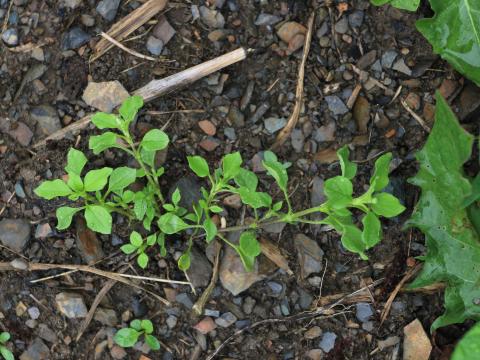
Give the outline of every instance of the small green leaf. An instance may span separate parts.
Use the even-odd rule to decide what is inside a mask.
[[[236,250],[239,255],[242,262],[246,271],[249,272],[253,271],[253,270],[255,266],[255,257],[249,256],[239,247],[238,246],[234,248],[236,249]]]
[[[272,202],[270,195],[266,193],[252,191],[247,188],[239,188],[238,193],[240,196],[243,203],[252,207],[256,209],[263,207],[269,208]]]
[[[138,110],[142,108],[144,103],[143,98],[140,96],[136,95],[128,98],[123,102],[119,110],[119,113],[127,124],[127,125],[131,123],[135,118],[135,117],[138,112]]]
[[[73,148],[70,148],[68,153],[67,156],[67,165],[65,169],[69,175],[74,174],[80,176],[82,171],[84,167],[87,162],[87,159],[84,154],[80,151]]]
[[[104,234],[110,234],[112,226],[112,218],[110,214],[104,207],[97,205],[87,205],[85,211],[85,217],[87,224],[88,228],[94,231]]]
[[[137,258],[137,262],[139,266],[143,269],[145,269],[147,267],[149,260],[148,256],[144,253],[142,251]]]
[[[197,176],[202,177],[207,177],[209,174],[209,169],[208,164],[204,158],[200,156],[188,156],[187,158],[189,166],[190,167],[192,171],[194,171]]]
[[[130,190],[125,190],[122,195],[122,199],[125,203],[129,203],[133,201],[135,196],[135,194],[134,192]]]
[[[0,335],[0,343],[4,344],[9,340],[10,340],[11,337],[9,333],[7,332],[1,332]]]
[[[206,239],[207,243],[210,243],[215,237],[217,233],[217,228],[215,224],[212,220],[211,218],[206,218],[203,224],[204,229],[206,233]]]
[[[241,170],[242,158],[239,152],[237,151],[238,152],[231,153],[224,156],[222,163],[223,175],[225,179],[230,180],[228,179],[233,179],[240,171]]]
[[[83,209],[81,208],[74,208],[65,206],[63,207],[57,208],[56,212],[56,216],[58,220],[57,229],[59,230],[63,230],[67,228],[71,225],[72,219],[74,214]]]
[[[158,235],[157,242],[160,248],[160,255],[163,257],[165,257],[167,253],[165,245],[165,234],[161,233]]]
[[[141,333],[138,331],[134,329],[130,328],[123,328],[116,332],[114,339],[115,343],[124,348],[132,347],[136,344]]]
[[[147,334],[149,334],[153,333],[153,325],[151,321],[147,319],[143,320],[141,320],[141,325],[142,329],[144,329]]]
[[[83,181],[79,175],[74,173],[69,173],[68,177],[67,184],[73,191],[78,192],[82,192],[84,189]]]
[[[169,212],[175,212],[175,206],[174,206],[171,204],[165,204],[164,203],[163,208]]]
[[[244,187],[247,188],[252,191],[256,191],[258,184],[258,179],[257,175],[253,172],[249,170],[241,168],[237,175],[234,178],[235,183],[240,187]]]
[[[185,252],[187,253],[182,254],[178,260],[178,265],[179,269],[183,271],[187,271],[190,267],[191,259],[190,253],[189,252]]]
[[[261,162],[269,175],[273,177],[279,186],[281,190],[285,192],[287,191],[288,175],[286,170],[280,162],[276,161],[269,161],[265,160]],[[264,154],[264,158],[271,158],[271,155],[265,155],[272,152],[266,151]]]
[[[246,231],[241,234],[239,242],[239,246],[242,251],[243,251],[245,255],[255,258],[256,256],[260,255],[261,251],[261,249],[260,245],[255,236],[255,233],[252,231]]]
[[[121,122],[119,118],[115,115],[101,112],[98,112],[92,116],[92,122],[97,128],[102,129],[110,128],[119,129],[121,125]]]
[[[272,210],[276,212],[280,210],[281,209],[283,205],[283,201],[280,201],[276,203],[272,206]]]
[[[353,186],[350,180],[345,177],[341,176],[337,176],[329,179],[325,181],[324,186],[324,192],[328,199],[328,204],[334,209],[338,209],[346,207],[352,200]]]
[[[365,245],[367,249],[371,248],[379,242],[381,238],[381,225],[380,221],[376,215],[372,212],[368,212],[362,220],[363,227],[362,236],[362,241]]]
[[[394,217],[402,213],[406,209],[399,201],[396,197],[390,194],[386,193],[380,193],[374,195],[373,199],[373,203],[371,205],[372,210],[378,215],[388,218]]]
[[[128,255],[129,254],[131,254],[137,250],[137,247],[131,244],[124,244],[126,245],[122,245],[120,249],[122,250],[122,252]]]
[[[130,243],[134,246],[138,248],[143,244],[143,240],[141,235],[137,232],[136,231],[132,231],[132,232],[130,235]]]
[[[146,242],[148,246],[151,246],[155,244],[157,240],[157,238],[155,234],[152,234],[147,237]]]
[[[141,148],[140,150],[140,154],[142,161],[151,167],[154,168],[155,159],[156,153],[156,151],[151,151],[144,148]]]
[[[45,181],[33,191],[38,196],[48,200],[50,200],[56,197],[61,197],[71,195],[72,191],[65,182],[60,179],[49,181]]]
[[[349,150],[347,146],[345,145],[337,151],[337,154],[340,161],[341,170],[342,172],[342,176],[345,177],[350,180],[355,177],[357,170],[357,164],[353,163],[349,160]]]
[[[358,253],[363,261],[368,259],[364,252],[366,250],[365,246],[362,241],[362,233],[356,226],[352,225],[344,225],[342,233],[341,241],[344,247],[351,252]]]
[[[219,206],[215,205],[211,205],[213,206],[210,206],[209,210],[214,213],[220,213],[224,210]]]
[[[166,149],[169,143],[169,139],[166,133],[158,129],[152,129],[145,134],[140,144],[140,147],[148,151],[154,151]]]
[[[172,213],[168,213],[161,216],[158,221],[158,225],[161,230],[166,234],[173,234],[183,230],[189,228],[190,226],[184,222],[181,218],[176,215]]]
[[[136,181],[136,169],[131,168],[127,167],[120,167],[113,170],[110,176],[108,190],[113,192],[118,193],[125,188],[131,184]]]
[[[175,206],[177,206],[181,199],[181,196],[179,188],[176,188],[172,195],[172,201]]]
[[[107,184],[108,178],[112,172],[112,168],[106,167],[100,169],[87,172],[84,179],[84,186],[85,190],[90,192],[102,190],[105,186]]]
[[[117,136],[115,133],[111,132],[106,132],[102,134],[97,136],[91,136],[89,140],[89,147],[93,152],[93,153],[97,155],[101,153],[103,151],[109,148],[116,147],[120,147],[117,143]]]
[[[373,187],[375,191],[380,191],[384,189],[388,185],[389,181],[388,174],[389,176],[389,168],[392,157],[392,153],[386,153],[377,159],[375,163],[375,167],[373,175],[371,176],[370,183],[371,187]]]
[[[150,349],[155,351],[160,349],[160,344],[156,337],[148,334],[145,337],[145,341],[150,348]]]
[[[0,353],[3,357],[6,360],[14,360],[14,356],[12,352],[5,347],[1,346],[0,347]]]
[[[135,319],[130,322],[130,327],[136,330],[141,331],[142,329],[142,324],[141,320],[137,319]]]

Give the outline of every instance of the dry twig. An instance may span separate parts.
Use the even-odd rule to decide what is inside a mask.
[[[261,237],[259,240],[261,248],[262,254],[266,256],[266,257],[280,268],[286,272],[289,276],[293,276],[293,272],[289,267],[287,259],[283,256],[277,246],[265,238]]]
[[[285,142],[289,138],[292,131],[295,127],[299,119],[300,112],[302,107],[304,86],[305,68],[310,48],[314,24],[315,13],[313,12],[310,16],[308,22],[308,30],[306,35],[304,44],[303,48],[302,59],[298,71],[296,94],[296,99],[293,111],[285,127],[281,130],[274,143],[271,147],[272,150],[278,150]]]
[[[412,110],[404,100],[400,100],[401,104],[407,111],[421,126],[427,133],[430,133],[431,129],[430,128],[422,118]]]
[[[122,41],[123,40],[137,29],[143,25],[155,15],[166,7],[168,0],[150,0],[114,24],[107,33],[111,37],[118,41]],[[91,59],[91,62],[96,60],[113,47],[112,43],[106,39],[102,39],[95,45],[95,53]]]
[[[133,50],[128,48],[121,43],[116,40],[109,35],[101,31],[100,35],[107,40],[116,46],[128,53],[132,55],[145,60],[154,61],[158,61],[158,59],[145,55]]]

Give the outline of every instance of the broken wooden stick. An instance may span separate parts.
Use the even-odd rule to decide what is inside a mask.
[[[143,96],[145,103],[156,98],[172,92],[182,87],[190,84],[200,79],[237,62],[244,60],[250,51],[244,48],[240,48],[233,51],[180,72],[160,80],[154,80],[143,87],[133,92],[134,94]],[[58,140],[64,138],[67,133],[78,131],[83,129],[90,123],[92,114],[90,114],[50,135],[46,138],[33,145],[33,149],[45,145],[48,140]]]
[[[98,269],[90,266],[69,264],[58,264],[36,263],[28,262],[18,259],[11,262],[0,262],[0,271],[43,271],[57,269],[64,269],[75,270],[90,273],[108,278],[136,288],[146,292],[164,304],[170,306],[170,302],[157,294],[125,278],[124,274],[111,272]]]
[[[289,138],[292,131],[295,127],[298,122],[302,106],[304,85],[305,67],[309,53],[313,30],[314,24],[315,13],[312,13],[309,18],[308,23],[308,30],[305,39],[303,50],[302,59],[298,71],[296,94],[295,104],[291,115],[285,127],[281,131],[277,137],[274,143],[271,147],[272,150],[278,150],[285,142]]]
[[[286,272],[289,276],[293,276],[293,272],[289,267],[287,259],[282,255],[279,248],[274,244],[267,239],[260,236],[259,243],[260,241],[261,250],[262,254],[266,256],[266,257],[280,268]]]
[[[108,30],[107,34],[111,37],[120,42],[144,24],[159,12],[165,8],[169,0],[150,0],[117,22]],[[95,52],[90,61],[93,62],[104,54],[114,46],[111,42],[104,38],[102,38],[95,46]]]

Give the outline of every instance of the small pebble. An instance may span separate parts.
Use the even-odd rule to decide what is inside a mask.
[[[2,35],[2,39],[7,45],[14,46],[18,45],[18,34],[17,30],[13,28],[8,28]]]
[[[163,41],[153,36],[149,36],[148,40],[146,45],[149,52],[153,55],[158,56],[162,53],[163,47],[164,46]]]

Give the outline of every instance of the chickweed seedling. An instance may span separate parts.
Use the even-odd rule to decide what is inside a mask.
[[[6,346],[7,343],[10,339],[10,334],[7,332],[1,332],[0,335],[0,353],[5,360],[14,360],[14,357],[12,353]]]
[[[188,231],[189,236],[186,249],[178,261],[179,268],[184,271],[189,268],[191,260],[190,253],[194,238],[204,237],[208,244],[216,237],[236,249],[247,271],[253,269],[255,261],[261,250],[257,237],[263,226],[276,223],[301,224],[327,224],[342,235],[341,240],[345,248],[367,260],[366,251],[379,242],[381,238],[380,216],[389,218],[399,215],[404,209],[397,198],[382,191],[389,182],[388,176],[391,153],[385,154],[377,159],[368,191],[354,198],[352,181],[357,171],[357,165],[349,161],[349,150],[345,146],[338,151],[342,175],[326,180],[324,189],[327,200],[323,205],[297,211],[293,210],[288,191],[288,163],[281,163],[273,152],[265,151],[262,163],[268,174],[277,184],[283,199],[273,199],[269,194],[258,190],[259,179],[256,174],[242,166],[243,161],[239,151],[223,156],[220,167],[212,170],[205,159],[200,156],[187,156],[189,168],[206,184],[201,190],[202,198],[192,206],[193,212],[179,206],[182,194],[177,188],[169,202],[163,197],[159,179],[164,173],[164,167],[157,168],[154,161],[156,152],[168,146],[169,138],[163,131],[156,129],[150,130],[137,144],[130,133],[129,126],[143,105],[142,97],[136,96],[127,99],[119,109],[119,114],[96,113],[91,120],[99,129],[110,129],[101,135],[90,137],[89,146],[95,155],[109,148],[119,149],[134,157],[139,166],[138,169],[123,166],[114,169],[109,167],[89,171],[82,177],[83,170],[88,160],[82,152],[72,148],[68,153],[66,171],[69,180],[46,181],[34,190],[37,195],[49,200],[58,197],[66,197],[72,201],[81,200],[81,207],[64,206],[57,209],[58,229],[69,228],[74,214],[83,210],[88,228],[104,234],[110,234],[112,229],[112,214],[117,212],[131,221],[140,221],[149,235],[145,237],[134,230],[130,236],[130,243],[121,247],[126,254],[136,253],[139,267],[145,268],[148,264],[147,249],[158,245],[161,256],[166,256],[165,236]],[[236,193],[255,220],[248,226],[234,226],[220,231],[211,217],[224,211],[219,197]],[[242,231],[238,244],[230,242],[224,235],[227,230]],[[144,188],[139,191],[130,191],[129,186],[137,180],[144,181]],[[360,228],[354,219],[352,209],[364,213]],[[310,215],[323,212],[324,219],[312,221]]]
[[[152,334],[154,330],[152,322],[148,319],[142,320],[134,319],[136,320],[131,321],[130,326],[126,328],[123,328],[116,332],[114,339],[115,343],[122,347],[126,348],[133,347],[138,341],[143,334],[145,342],[151,350],[160,350],[160,344],[157,338],[154,336]]]

